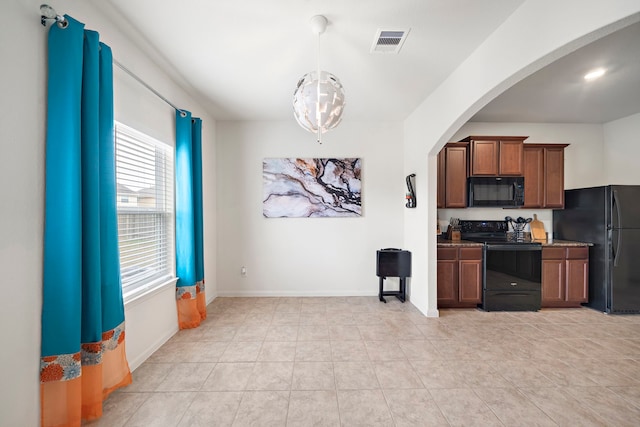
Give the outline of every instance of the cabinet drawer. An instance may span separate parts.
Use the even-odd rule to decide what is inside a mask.
[[[542,259],[564,259],[565,257],[565,248],[561,247],[551,247],[547,248],[543,248],[542,251]]]
[[[457,248],[453,247],[448,247],[450,248],[438,248],[437,251],[437,259],[440,260],[457,260]]]
[[[567,254],[566,258],[569,259],[588,259],[588,247],[584,246],[586,247],[573,247],[567,248]]]
[[[460,248],[459,255],[459,259],[462,260],[482,260],[482,248],[480,247],[469,247],[465,248]]]

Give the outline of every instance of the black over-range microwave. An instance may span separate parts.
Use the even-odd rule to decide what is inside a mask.
[[[524,204],[524,177],[468,177],[468,207],[518,207]]]

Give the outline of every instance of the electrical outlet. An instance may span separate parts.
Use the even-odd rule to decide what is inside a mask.
[[[246,277],[247,275],[247,269],[244,265],[243,267],[242,265],[240,273],[242,277]]]

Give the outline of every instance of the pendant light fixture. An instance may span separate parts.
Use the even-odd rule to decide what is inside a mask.
[[[330,129],[334,128],[340,123],[345,103],[344,90],[338,78],[331,73],[320,70],[320,36],[326,29],[328,21],[323,15],[316,15],[310,19],[312,31],[318,35],[317,69],[306,74],[299,80],[294,94],[293,103],[294,115],[298,123],[305,129],[316,134],[318,143],[321,143],[321,135]]]

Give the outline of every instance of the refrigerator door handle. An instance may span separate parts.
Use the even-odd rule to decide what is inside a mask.
[[[614,189],[612,193],[613,199],[612,204],[613,204],[612,208],[615,209],[617,220],[617,226],[613,226],[613,224],[612,223],[612,228],[620,228],[621,226],[621,218],[620,213],[621,211],[619,201],[617,195],[617,190]]]
[[[621,240],[621,233],[619,233],[617,229],[621,226],[621,222],[620,213],[621,211],[617,194],[617,190],[614,189],[612,192],[612,210],[615,210],[617,219],[617,227],[613,227],[612,233],[612,237],[617,237],[615,245],[615,249],[613,252],[613,263],[614,267],[617,267]],[[614,235],[617,234],[617,236]]]
[[[615,238],[615,244],[613,248],[613,266],[617,268],[619,255],[621,241],[622,237],[621,238],[622,233],[617,229],[615,229],[611,231],[612,235],[612,239]]]

